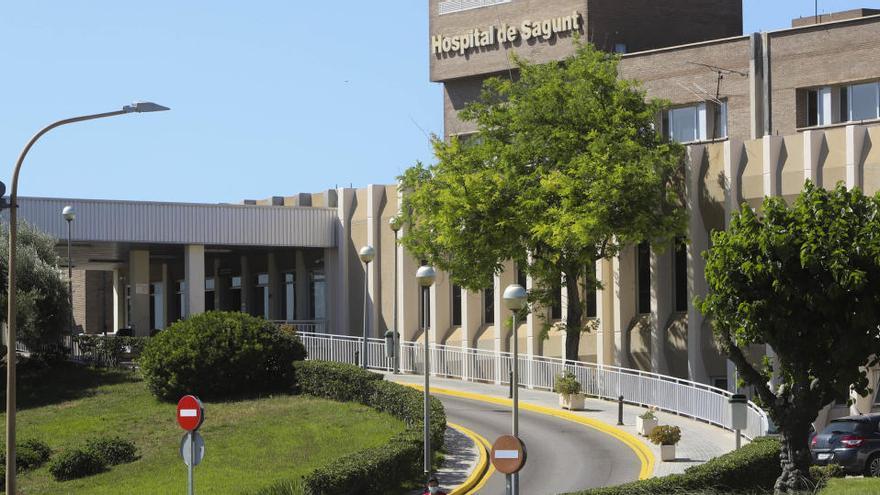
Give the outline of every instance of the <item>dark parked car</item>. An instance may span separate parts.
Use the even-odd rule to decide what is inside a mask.
[[[810,445],[813,463],[817,465],[826,465],[832,463],[839,464],[849,473],[875,477],[880,476],[880,424],[880,414],[871,414],[867,415],[851,416],[833,420],[819,433],[812,438]]]

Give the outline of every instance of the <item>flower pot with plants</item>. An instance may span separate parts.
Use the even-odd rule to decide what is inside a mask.
[[[576,410],[582,410],[584,407],[584,396],[581,392],[581,386],[573,373],[567,372],[557,376],[554,385],[554,390],[559,396],[559,404],[563,409]]]
[[[676,458],[675,449],[676,444],[681,440],[681,429],[676,426],[662,425],[654,428],[650,433],[648,437],[650,441],[656,445],[660,445],[661,449],[661,461],[671,461]]]
[[[636,423],[638,434],[642,436],[648,436],[654,428],[658,426],[658,420],[653,410],[650,409],[637,417]]]

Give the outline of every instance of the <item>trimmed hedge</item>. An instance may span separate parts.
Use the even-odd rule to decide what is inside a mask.
[[[687,493],[695,491],[717,491],[721,493],[752,492],[756,490],[767,490],[772,492],[776,480],[782,472],[779,459],[780,445],[778,438],[760,437],[740,449],[710,460],[704,464],[690,467],[684,473],[637,481],[617,486],[593,489],[575,493],[579,495],[660,495],[674,493]]]
[[[389,488],[416,477],[422,472],[423,452],[422,430],[423,426],[423,394],[417,390],[395,383],[384,381],[382,376],[351,365],[318,361],[295,362],[300,390],[308,394],[339,401],[355,401],[403,420],[407,426],[406,430],[392,438],[386,445],[357,452],[336,460],[304,477],[302,484],[305,493],[309,495],[367,495],[388,493]],[[445,414],[441,401],[432,397],[431,406],[431,446],[438,450],[442,447],[446,424]]]
[[[94,454],[103,461],[106,465],[110,466],[132,462],[137,459],[137,448],[133,442],[117,437],[100,437],[87,440],[85,450]]]
[[[293,362],[305,359],[306,349],[298,338],[281,333],[275,325],[265,320],[247,314],[234,312],[206,312],[177,322],[150,339],[142,352],[139,362],[149,389],[157,398],[172,401],[186,394],[193,394],[207,400],[222,400],[240,396],[291,390],[295,384]]]
[[[82,449],[73,449],[62,452],[60,455],[55,456],[49,466],[49,470],[56,481],[65,481],[84,477],[96,474],[105,470],[107,466],[98,455],[88,450]]]

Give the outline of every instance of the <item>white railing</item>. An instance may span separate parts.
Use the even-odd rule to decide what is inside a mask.
[[[314,333],[323,334],[326,330],[326,322],[323,320],[269,320],[273,323],[280,325],[288,325],[294,327],[298,333]]]
[[[616,402],[620,396],[627,403],[647,407],[655,407],[661,410],[702,421],[726,429],[730,429],[731,415],[729,400],[733,393],[700,383],[645,371],[537,356],[531,358],[521,354],[519,358],[519,386],[552,391],[555,377],[565,371],[573,373],[581,384],[585,394]],[[432,376],[509,385],[512,358],[510,353],[441,345],[430,345]],[[311,359],[359,364],[363,338],[315,333],[300,334]],[[424,345],[416,342],[401,342],[400,368],[402,372],[420,374],[424,372]],[[750,439],[766,434],[769,426],[766,413],[753,403],[748,402],[748,427],[742,434]],[[385,343],[383,339],[368,339],[366,364],[369,369],[390,370],[391,360],[385,357]]]

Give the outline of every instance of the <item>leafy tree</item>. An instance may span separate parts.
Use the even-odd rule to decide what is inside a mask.
[[[790,208],[779,198],[765,199],[760,216],[746,205],[732,217],[730,230],[712,234],[712,246],[706,255],[706,276],[711,292],[700,304],[701,310],[712,318],[715,337],[724,353],[734,362],[744,382],[754,387],[757,397],[784,434],[781,450],[782,473],[775,486],[777,494],[803,489],[810,462],[808,445],[809,427],[820,409],[833,401],[847,401],[851,388],[862,396],[868,393],[868,380],[864,367],[880,364],[880,196],[867,197],[857,190],[848,191],[842,184],[830,192],[808,183]],[[750,359],[750,345],[770,345],[777,357],[757,364]]]
[[[506,260],[514,260],[532,276],[539,288],[529,296],[547,307],[563,286],[568,294],[566,356],[576,356],[581,332],[585,329],[586,289],[598,288],[594,267],[595,261],[616,255],[621,247],[649,239],[663,242],[684,231],[682,165],[683,147],[660,138],[653,125],[664,104],[647,100],[635,82],[617,79],[618,57],[578,42],[576,53],[562,62],[536,66],[515,58],[519,76],[513,80],[492,77],[486,81],[479,100],[468,105],[459,116],[476,124],[478,132],[469,139],[432,140],[437,163],[429,167],[419,164],[407,170],[400,179],[404,190],[403,215],[409,227],[402,242],[413,254],[450,273],[452,280],[470,290],[480,290],[490,285]]]
[[[38,349],[41,344],[57,342],[61,334],[68,326],[70,315],[69,296],[66,277],[62,278],[59,266],[60,258],[55,250],[56,240],[26,224],[21,223],[18,230],[16,259],[17,279],[17,340],[23,343],[31,349]],[[7,312],[9,241],[7,224],[0,227],[0,316],[0,320],[6,322]]]

